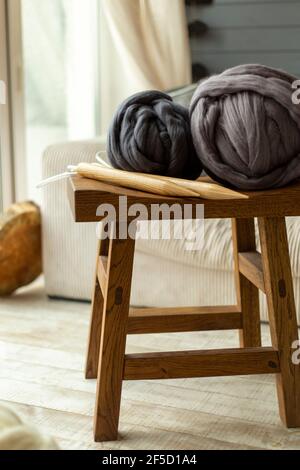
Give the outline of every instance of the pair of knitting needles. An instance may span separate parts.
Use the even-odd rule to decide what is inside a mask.
[[[98,163],[87,164],[82,162],[72,170],[84,177],[94,179],[124,187],[160,195],[164,196],[185,197],[200,197],[206,199],[243,199],[248,198],[248,196],[216,184],[202,181],[192,181],[179,178],[175,178],[163,176],[129,172],[112,168],[102,157],[99,153],[96,158]]]
[[[200,198],[213,200],[232,199],[244,199],[249,197],[247,195],[237,192],[217,184],[200,181],[193,181],[177,178],[118,170],[111,167],[101,156],[106,152],[100,152],[96,157],[97,162],[93,163],[81,163],[75,166],[69,166],[67,172],[57,177],[54,177],[42,182],[41,186],[57,180],[72,175],[77,174],[83,177],[119,186],[159,195],[163,196]]]

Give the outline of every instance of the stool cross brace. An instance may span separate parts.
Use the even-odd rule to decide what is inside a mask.
[[[247,193],[248,199],[230,201],[226,200],[210,201],[191,198],[187,201],[195,208],[197,204],[205,204],[205,218],[232,218],[232,231],[237,301],[233,306],[144,309],[130,309],[130,299],[135,243],[131,238],[125,240],[112,236],[109,240],[101,241],[98,248],[86,372],[87,379],[97,379],[97,390],[94,433],[96,441],[109,441],[118,439],[118,431],[122,384],[124,380],[176,379],[194,377],[228,376],[256,374],[275,374],[281,420],[288,428],[300,427],[300,366],[292,362],[293,346],[298,339],[297,321],[285,218],[287,216],[300,216],[300,182],[283,189]],[[239,330],[240,344],[238,348],[228,349],[130,354],[125,353],[127,334],[137,334],[221,330]],[[75,177],[70,180],[69,189],[70,203],[76,222],[89,222],[98,221],[97,208],[101,202],[110,203],[118,210],[119,195],[126,195],[128,204],[141,203],[149,208],[154,203],[177,203],[183,206],[187,199],[165,198],[136,191],[124,189],[82,178]],[[266,294],[271,334],[272,347],[261,347],[259,300],[259,290]],[[254,217],[258,219],[261,253],[256,250]]]
[[[237,295],[237,304],[232,306],[174,308],[155,308],[129,309],[135,240],[120,240],[113,238],[100,242],[97,259],[91,325],[85,378],[98,380],[95,419],[95,441],[115,440],[118,436],[122,380],[173,379],[199,377],[226,376],[258,374],[276,374],[281,419],[289,427],[300,427],[300,385],[299,368],[291,362],[292,344],[298,337],[294,299],[285,223],[284,218],[258,218],[261,243],[261,254],[256,251],[254,219],[232,219],[232,226],[235,269],[235,280]],[[240,348],[230,349],[134,354],[125,354],[126,334],[137,334],[221,330],[240,330]],[[261,347],[259,301],[258,289],[266,294],[268,305],[272,338],[272,347]]]

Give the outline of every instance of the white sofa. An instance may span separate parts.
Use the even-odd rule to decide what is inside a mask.
[[[147,241],[141,240],[137,241],[131,304],[137,306],[189,306],[221,304],[231,304],[235,302],[232,259],[231,230],[230,220],[206,220],[205,225],[205,243],[202,250],[195,252],[187,252],[184,248],[184,241]],[[46,287],[48,296],[90,301],[95,268],[96,241],[96,224],[74,224],[70,210],[66,190],[66,181],[61,181],[44,188],[42,209],[43,217],[43,247]],[[97,151],[105,149],[105,138],[92,141],[76,142],[55,145],[48,148],[43,156],[43,174],[45,178],[65,171],[68,164],[76,164],[82,161],[94,162]],[[289,218],[287,221],[297,308],[300,301],[300,218]],[[262,318],[266,320],[266,308],[263,300],[262,309]]]

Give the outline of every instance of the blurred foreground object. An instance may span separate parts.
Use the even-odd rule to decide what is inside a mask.
[[[9,408],[2,405],[0,408],[0,450],[58,450],[58,447],[54,440],[50,437],[43,436],[37,429],[22,422],[22,420]]]
[[[19,288],[27,285],[34,281],[42,272],[41,237],[41,214],[38,206],[31,202],[23,202],[11,206],[4,214],[0,216],[0,296],[9,295]]]

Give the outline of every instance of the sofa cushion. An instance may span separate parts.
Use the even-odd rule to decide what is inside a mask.
[[[197,251],[186,251],[185,246],[187,238],[180,240],[139,240],[137,243],[137,251],[157,257],[176,261],[177,263],[207,269],[213,269],[229,271],[233,269],[232,237],[231,232],[231,221],[228,219],[208,219],[204,221],[204,240],[203,247]],[[290,249],[292,269],[294,277],[300,277],[300,218],[296,217],[287,218],[287,227]],[[258,230],[256,225],[257,241],[258,250],[259,244]]]

